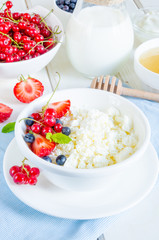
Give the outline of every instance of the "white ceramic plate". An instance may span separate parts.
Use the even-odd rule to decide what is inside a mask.
[[[10,167],[14,165],[20,165],[24,157],[21,154],[18,149],[15,139],[14,138],[7,148],[4,158],[3,168],[5,179],[11,191],[23,202],[29,206],[41,212],[54,216],[73,219],[92,219],[109,216],[119,213],[133,206],[142,200],[152,189],[157,179],[158,173],[158,167],[159,167],[157,154],[153,146],[150,144],[146,152],[140,161],[128,170],[127,172],[120,175],[111,182],[111,186],[104,183],[100,184],[105,184],[105,188],[102,190],[94,192],[77,192],[67,191],[59,188],[50,183],[41,173],[36,186],[22,185],[16,185],[9,174]]]

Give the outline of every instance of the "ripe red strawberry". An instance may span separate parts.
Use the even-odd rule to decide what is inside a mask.
[[[14,109],[12,109],[6,105],[1,103],[0,104],[0,123],[1,123],[7,120],[10,116],[13,110]]]
[[[61,118],[63,116],[69,111],[71,103],[70,100],[66,100],[64,101],[56,102],[49,104],[49,108],[52,108],[56,110],[57,114],[57,118]]]
[[[38,134],[35,134],[35,139],[31,146],[31,149],[37,156],[42,157],[49,155],[53,150],[54,149],[56,144],[53,142],[51,142],[44,137]]]
[[[40,81],[36,79],[29,77],[27,79],[23,79],[21,76],[20,81],[20,82],[16,84],[13,90],[14,92],[15,97],[20,101],[24,103],[29,103],[36,99],[37,98],[43,95],[44,87]]]

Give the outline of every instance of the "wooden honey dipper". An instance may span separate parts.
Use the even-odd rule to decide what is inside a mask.
[[[91,85],[90,87],[96,89],[104,90],[107,91],[120,95],[130,96],[145,99],[159,102],[159,94],[150,92],[143,91],[141,90],[133,89],[122,87],[122,83],[120,79],[117,79],[114,75],[113,77],[109,76],[100,76],[99,78],[97,77],[92,80]]]

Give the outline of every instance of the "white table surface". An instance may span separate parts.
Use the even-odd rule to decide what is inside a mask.
[[[107,240],[115,240],[119,239],[126,240],[142,240],[140,239],[149,240],[159,240],[159,232],[158,228],[159,220],[159,193],[157,190],[153,190],[149,196],[139,204],[131,209],[122,214],[120,218],[108,228],[104,235]],[[44,95],[52,91],[56,85],[55,72],[60,72],[62,79],[59,88],[61,89],[65,88],[82,87],[88,87],[91,81],[85,78],[75,71],[70,64],[65,53],[64,47],[62,47],[57,55],[49,65],[45,68],[36,74],[32,74],[32,76],[40,80],[43,84],[45,88]],[[1,80],[0,85],[0,102],[5,103],[10,106],[14,109],[13,113],[11,117],[5,124],[8,122],[15,121],[16,118],[20,111],[24,108],[25,104],[18,102],[16,98],[14,97],[12,89],[17,81],[15,78],[11,80]],[[154,91],[143,84],[142,84],[135,74],[132,68],[132,58],[130,58],[127,64],[122,68],[117,76],[121,78],[123,82],[125,82],[134,88],[142,89],[150,91]],[[37,5],[41,5],[49,9],[53,8],[53,0],[12,0],[14,7],[13,11],[22,11]],[[159,5],[159,0],[141,0],[142,6],[154,6]],[[127,4],[128,10],[131,14],[137,10],[136,6],[132,0],[127,0]],[[1,124],[0,129],[2,128],[4,124]]]

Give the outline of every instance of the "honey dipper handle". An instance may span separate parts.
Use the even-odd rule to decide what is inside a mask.
[[[121,95],[131,96],[134,97],[141,98],[145,99],[159,102],[159,94],[150,92],[142,91],[143,90],[131,89],[122,87],[121,91]]]

